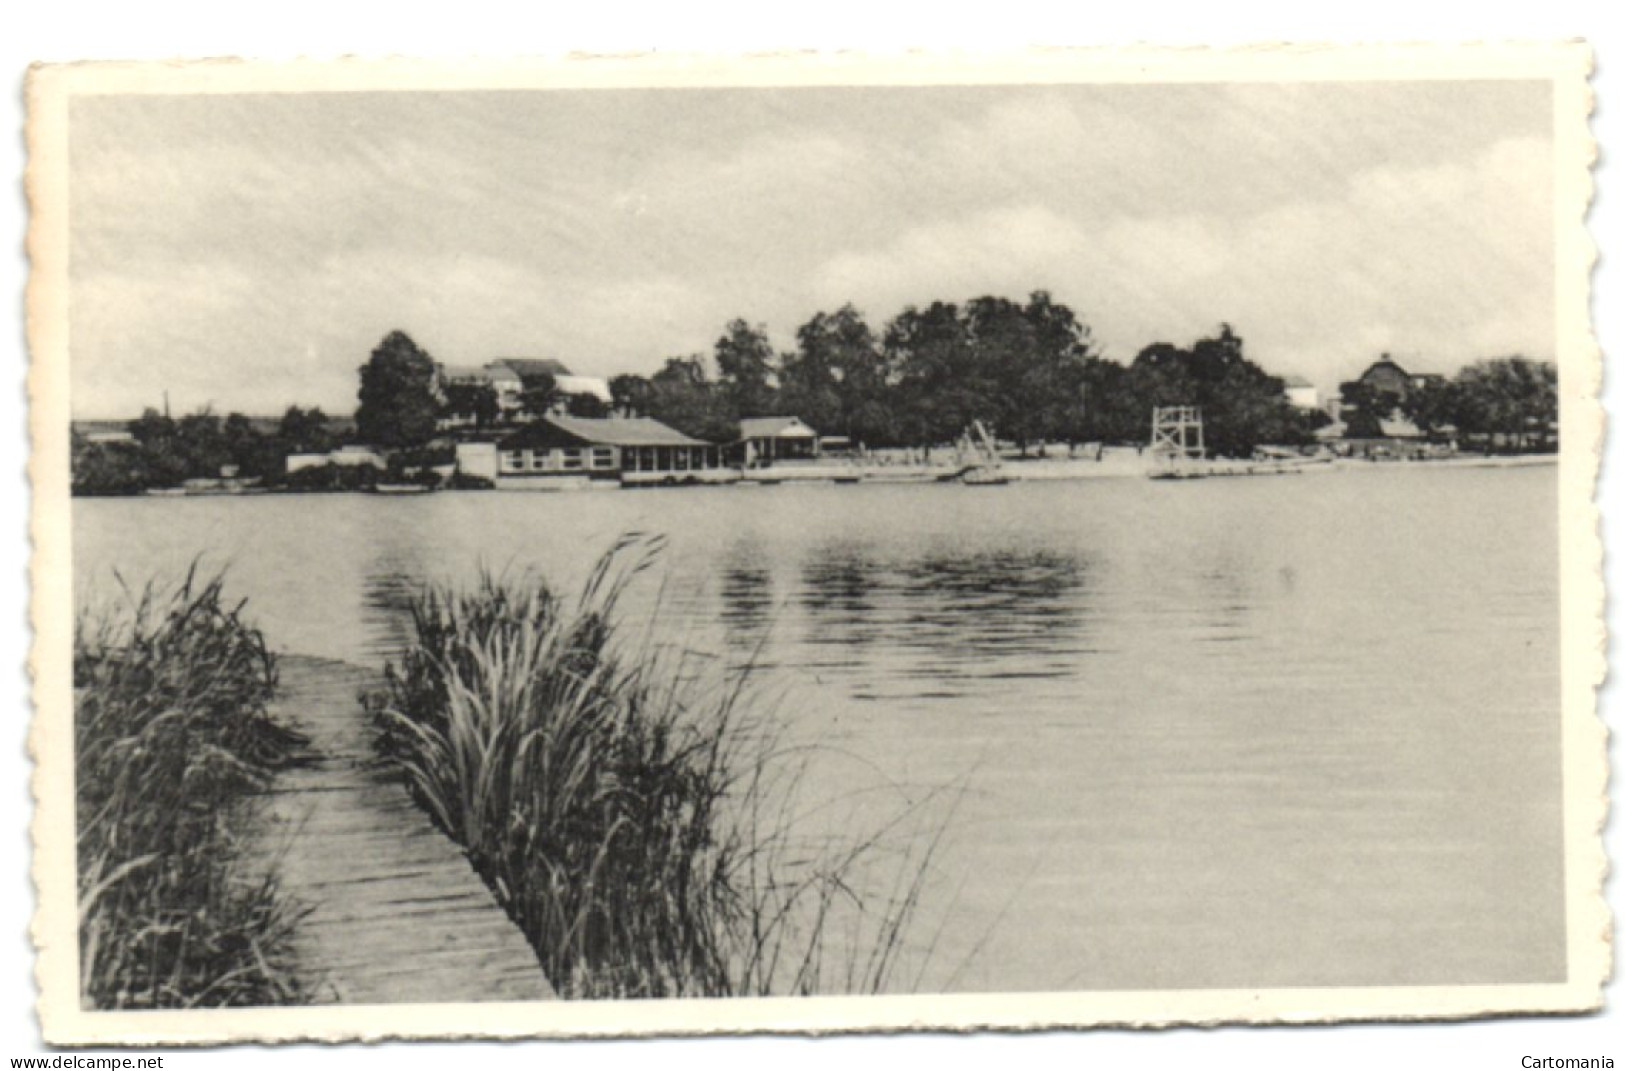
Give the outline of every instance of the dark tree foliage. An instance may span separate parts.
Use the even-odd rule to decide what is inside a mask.
[[[192,479],[217,479],[229,475],[243,479],[269,479],[282,474],[289,447],[280,435],[269,436],[259,432],[250,418],[234,412],[223,420],[206,411],[173,420],[150,410],[128,425],[135,441],[94,443],[76,435],[72,450],[72,493],[83,495],[115,495],[138,494],[150,489],[175,488]]]
[[[337,443],[330,427],[330,420],[319,407],[304,409],[291,405],[285,412],[280,421],[277,435],[289,453],[320,453],[330,451]]]
[[[139,453],[142,478],[148,488],[167,488],[179,486],[184,480],[198,474],[189,471],[187,451],[179,439],[177,422],[149,407],[139,418],[127,426],[140,448]]]
[[[310,467],[286,475],[280,482],[280,486],[289,491],[319,492],[369,491],[376,487],[380,477],[379,471],[371,465],[340,465],[330,464]]]
[[[139,443],[92,443],[75,433],[72,440],[71,457],[71,493],[81,496],[141,495],[148,487],[157,486],[153,483],[145,447]]]
[[[541,372],[523,377],[520,398],[520,409],[533,419],[539,419],[554,411],[559,404],[562,396],[557,386],[556,379],[551,373]]]
[[[1398,395],[1358,380],[1342,383],[1339,389],[1342,406],[1342,418],[1345,424],[1344,437],[1354,439],[1379,438],[1383,433],[1380,421],[1390,418],[1400,406],[1400,399]]]
[[[1519,357],[1479,361],[1462,369],[1453,380],[1428,379],[1414,384],[1403,395],[1357,380],[1343,384],[1340,390],[1347,438],[1380,437],[1381,420],[1401,413],[1428,435],[1443,435],[1453,431],[1491,450],[1547,450],[1555,447],[1554,426],[1558,412],[1556,367],[1552,363]]]
[[[909,306],[889,324],[882,342],[888,359],[898,370],[897,399],[900,412],[899,431],[903,441],[926,446],[953,441],[975,420],[996,421],[995,381],[978,357],[966,319],[955,305],[938,302],[921,311]]]
[[[1016,442],[1024,454],[1032,441],[1079,438],[1086,421],[1084,410],[1086,361],[1090,356],[1090,332],[1067,306],[1054,303],[1047,292],[1034,292],[1024,307],[999,298],[979,298],[967,308],[976,345],[997,381],[998,411],[995,420],[1001,435]]]
[[[409,448],[427,443],[435,434],[438,405],[435,393],[435,363],[405,332],[394,331],[383,339],[360,370],[359,406],[356,413],[357,432],[363,442],[387,449]]]
[[[441,414],[447,418],[471,420],[477,429],[489,428],[496,423],[500,413],[500,405],[496,389],[489,383],[453,382],[443,388],[444,400],[441,406]]]
[[[623,416],[644,416],[649,415],[650,382],[648,378],[634,374],[619,374],[608,380],[614,411]]]
[[[708,375],[703,356],[697,355],[668,358],[661,370],[649,379],[648,415],[690,436],[715,442],[730,442],[738,439],[738,421],[726,399]]]
[[[1144,409],[1136,395],[1128,369],[1117,362],[1097,357],[1088,357],[1082,364],[1082,417],[1079,428],[1068,438],[1076,442],[1123,443],[1144,443],[1148,436],[1150,413]]]
[[[147,407],[139,418],[129,423],[128,429],[137,442],[146,445],[173,439],[177,429],[175,422],[169,416],[158,413],[155,409]]]
[[[1059,439],[1075,441],[1089,433],[1088,397],[1092,355],[1089,330],[1068,307],[1053,302],[1048,294],[1038,290],[1025,305],[998,297],[980,297],[961,308],[938,302],[922,310],[907,308],[887,326],[882,346],[888,374],[896,379],[894,425],[901,440],[918,446],[953,441],[977,420],[1025,450],[1030,444]]]
[[[565,396],[565,410],[570,416],[593,419],[608,417],[612,409],[597,396],[589,393],[576,393]]]
[[[1490,447],[1517,450],[1548,450],[1555,447],[1553,428],[1558,416],[1557,371],[1553,363],[1521,357],[1512,357],[1478,362],[1463,369],[1456,379],[1451,420],[1464,433],[1483,437]]]
[[[879,342],[859,311],[849,304],[831,314],[819,313],[797,330],[797,349],[785,355],[779,374],[780,390],[779,406],[783,413],[797,415],[822,434],[847,436],[856,442],[880,446],[901,443],[889,366]]]
[[[728,324],[723,335],[716,341],[714,351],[718,375],[715,386],[733,420],[776,414],[776,392],[773,380],[777,362],[776,355],[763,325],[751,325],[743,319],[735,319]]]
[[[1440,380],[1427,382],[1413,389],[1399,405],[1399,409],[1422,433],[1435,434],[1452,427],[1460,413],[1461,385],[1456,382]]]
[[[1202,408],[1205,440],[1210,454],[1234,457],[1248,457],[1260,444],[1301,445],[1312,442],[1308,418],[1287,403],[1282,382],[1245,358],[1242,339],[1225,323],[1217,336],[1199,340],[1188,350],[1160,342],[1143,350],[1128,369],[1128,394],[1147,423],[1142,438],[1148,437],[1152,409],[1157,406],[1194,405]]]

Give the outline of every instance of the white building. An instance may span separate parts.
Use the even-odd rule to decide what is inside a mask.
[[[612,405],[612,397],[607,381],[602,378],[576,375],[559,360],[548,358],[498,358],[480,366],[439,366],[440,388],[456,384],[488,385],[494,390],[502,418],[509,419],[519,416],[523,408],[523,395],[528,386],[549,378],[566,406],[570,396],[592,396],[606,406]]]
[[[1313,410],[1321,407],[1318,389],[1306,379],[1300,376],[1289,376],[1284,378],[1284,393],[1288,403],[1298,409]]]

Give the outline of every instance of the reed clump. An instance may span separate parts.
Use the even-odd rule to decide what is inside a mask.
[[[226,603],[221,578],[199,579],[194,568],[174,587],[123,588],[116,602],[80,612],[75,634],[74,658],[77,849],[82,1000],[97,1009],[241,1006],[298,1002],[303,992],[289,953],[289,940],[299,912],[280,895],[274,873],[245,859],[243,851],[255,795],[296,750],[301,738],[273,721],[266,706],[276,687],[276,667],[261,633],[241,619],[241,604]]]
[[[805,835],[796,822],[805,754],[781,747],[766,719],[747,713],[745,678],[643,639],[623,640],[616,607],[627,584],[657,558],[660,541],[629,535],[601,558],[577,601],[565,600],[538,579],[502,580],[486,574],[468,591],[431,586],[412,604],[413,638],[372,702],[387,752],[397,761],[415,798],[459,844],[530,941],[555,989],[567,997],[717,996],[879,991],[891,984],[941,830],[921,838],[900,836],[909,807],[874,833]]]

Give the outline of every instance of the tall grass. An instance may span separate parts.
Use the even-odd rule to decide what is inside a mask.
[[[531,942],[553,987],[569,997],[638,997],[880,991],[898,966],[939,835],[904,836],[908,807],[880,830],[815,839],[802,832],[800,786],[806,753],[781,748],[766,718],[749,715],[745,679],[641,638],[623,639],[616,607],[629,582],[656,560],[660,541],[629,535],[604,554],[573,604],[536,579],[504,580],[486,574],[468,591],[432,586],[413,602],[413,638],[373,703],[386,744],[420,805],[457,841]]]
[[[121,588],[120,599],[79,613],[74,652],[77,849],[82,1000],[99,1009],[253,1005],[297,1001],[301,991],[287,951],[295,912],[279,895],[274,875],[241,856],[252,797],[297,747],[299,737],[271,720],[266,707],[276,685],[275,665],[262,636],[224,601],[221,578],[200,579],[192,569],[177,586]]]

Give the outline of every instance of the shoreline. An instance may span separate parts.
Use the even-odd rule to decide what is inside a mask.
[[[841,464],[755,470],[711,469],[636,480],[540,477],[500,478],[494,488],[474,489],[476,494],[487,491],[545,493],[714,487],[769,487],[784,484],[916,484],[957,483],[954,465],[859,465]],[[1555,454],[1463,456],[1415,460],[1348,458],[1250,461],[1237,459],[1214,459],[1198,463],[1206,468],[1195,477],[1293,474],[1303,472],[1337,472],[1429,468],[1463,469],[1468,468],[1508,469],[1557,465],[1559,457]],[[1097,460],[1080,458],[1041,458],[1005,461],[1001,469],[1010,482],[1067,482],[1099,479],[1152,478],[1158,474],[1155,464],[1146,455],[1126,454]],[[79,498],[205,498],[301,495],[373,495],[381,497],[419,497],[383,489],[286,489],[248,487],[237,489],[152,488],[133,495],[83,495]],[[451,488],[424,489],[420,494],[472,490]]]

